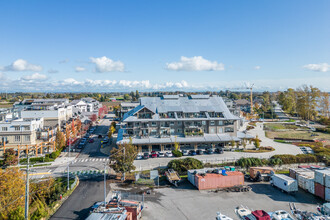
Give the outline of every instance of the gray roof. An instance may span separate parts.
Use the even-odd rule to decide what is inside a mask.
[[[91,213],[86,220],[125,220],[127,216],[125,213]]]
[[[222,98],[217,96],[195,95],[197,97],[201,97],[203,98],[180,97],[176,99],[164,99],[160,97],[142,97],[140,100],[140,105],[131,111],[126,113],[124,117],[124,121],[140,121],[134,114],[141,110],[144,106],[153,112],[157,114],[152,118],[155,120],[159,120],[158,113],[177,112],[189,113],[200,112],[220,112],[224,115],[224,119],[230,119],[235,120],[239,118],[231,113],[222,99]],[[179,120],[185,120],[184,118]]]

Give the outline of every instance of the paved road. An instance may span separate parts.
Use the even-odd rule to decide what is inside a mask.
[[[102,176],[94,179],[88,180],[82,180],[79,185],[69,198],[68,198],[54,215],[49,219],[53,220],[74,219],[84,219],[88,216],[90,211],[91,211],[90,207],[96,202],[103,201],[104,199],[103,180]],[[110,187],[107,187],[107,194],[110,190]],[[109,182],[107,182],[107,186],[109,186]]]
[[[101,152],[101,139],[97,137],[100,133],[104,137],[108,131],[111,121],[108,119],[102,119],[97,127],[94,132],[94,143],[87,143],[80,153],[75,152],[71,153],[69,157],[67,153],[65,156],[56,159],[55,163],[53,163],[53,166],[45,167],[33,168],[34,171],[38,173],[42,173],[42,175],[37,175],[33,178],[39,178],[48,176],[52,175],[53,176],[59,176],[63,174],[67,170],[67,166],[70,161],[70,172],[85,171],[97,171],[104,170],[104,165],[107,161],[108,155]]]

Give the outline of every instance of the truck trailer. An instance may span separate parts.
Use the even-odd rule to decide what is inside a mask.
[[[294,179],[288,176],[281,174],[275,174],[271,176],[270,183],[273,186],[278,188],[282,190],[282,192],[293,193],[294,193],[298,191],[298,184],[297,180]]]

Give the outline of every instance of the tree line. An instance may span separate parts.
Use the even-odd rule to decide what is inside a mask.
[[[290,88],[283,92],[280,92],[278,99],[279,104],[282,105],[283,110],[287,112],[292,115],[296,115],[306,120],[317,120],[319,116],[322,117],[329,118],[329,110],[330,106],[329,95],[327,92],[323,92],[319,89],[315,87],[311,86],[304,85],[296,89]]]

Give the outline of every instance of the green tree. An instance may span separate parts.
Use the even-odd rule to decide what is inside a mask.
[[[126,101],[130,99],[130,95],[128,94],[124,94],[124,98],[123,96],[124,100],[126,100]]]
[[[261,147],[260,146],[260,141],[258,137],[258,135],[257,135],[254,141],[254,146],[257,148]]]
[[[62,131],[61,133],[59,126],[57,129],[55,140],[55,146],[57,150],[58,148],[58,150],[63,148],[66,144],[65,141],[65,137],[63,133]]]
[[[132,144],[132,140],[129,141],[131,142],[118,145],[118,148],[113,148],[110,153],[110,165],[109,165],[115,172],[124,174],[124,176],[126,172],[130,172],[135,169],[135,165],[134,167],[133,163],[137,155],[137,147]]]
[[[235,141],[233,140],[231,140],[231,146],[234,147],[235,145]]]
[[[18,161],[18,159],[16,155],[15,156],[15,152],[11,147],[10,149],[6,149],[6,151],[4,155],[4,165],[7,166],[16,165]]]

